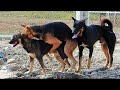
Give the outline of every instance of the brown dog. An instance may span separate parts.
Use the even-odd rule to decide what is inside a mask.
[[[72,69],[76,69],[75,67],[77,63],[77,62],[73,56],[73,52],[77,46],[78,42],[77,44],[77,41],[72,39],[73,33],[72,35],[72,31],[65,23],[61,22],[52,22],[54,23],[50,23],[40,26],[31,26],[21,25],[24,27],[24,31],[23,29],[22,34],[24,34],[28,36],[28,38],[33,39],[37,36],[39,37],[39,39],[43,40],[47,43],[53,45],[52,50],[51,48],[50,53],[54,52],[60,45],[63,42],[61,41],[66,41],[65,48],[64,46],[64,51],[65,53],[72,62],[73,63],[70,69],[70,70]]]

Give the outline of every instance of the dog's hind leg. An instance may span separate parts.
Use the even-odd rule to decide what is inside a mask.
[[[91,59],[93,51],[93,47],[90,47],[89,50],[89,58],[87,60],[87,67],[89,70],[91,63]]]
[[[109,68],[112,67],[113,59],[113,54],[115,46],[115,43],[112,44],[112,42],[109,46],[108,44],[110,58],[109,61]]]
[[[67,58],[65,58],[64,62],[67,66],[67,68],[70,68],[71,64],[70,66],[70,63],[69,63]]]
[[[47,53],[46,56],[49,60],[51,63],[52,61],[52,59]]]
[[[66,45],[65,43],[64,51],[67,56],[72,62],[71,68],[67,69],[69,70],[76,69],[76,67],[75,67],[77,63],[77,62],[73,56],[73,51],[74,51],[78,44],[77,42],[70,40],[66,40]]]
[[[103,43],[105,44],[101,44],[101,47],[103,51],[106,58],[106,62],[105,67],[106,69],[109,63],[110,56],[108,47],[107,43]]]
[[[55,50],[54,55],[56,59],[60,64],[60,68],[61,68],[60,72],[63,72],[65,68],[65,64],[63,60],[57,50],[56,52]]]

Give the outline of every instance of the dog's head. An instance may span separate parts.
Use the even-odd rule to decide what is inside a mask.
[[[13,44],[13,48],[14,47],[19,44],[19,38],[21,38],[21,34],[19,33],[14,35],[13,36],[11,40],[10,40],[9,44]]]
[[[20,34],[28,36],[28,38],[32,39],[34,37],[34,33],[32,29],[29,25],[22,25],[20,26],[24,27],[22,33]]]
[[[82,36],[86,26],[85,23],[85,21],[88,19],[80,20],[76,20],[73,16],[72,18],[74,22],[73,27],[74,28],[73,33],[74,34],[72,38],[74,38],[72,39],[76,38],[80,36],[81,37]]]
[[[27,37],[25,35],[21,35],[21,33],[19,33],[14,35],[13,36],[12,38],[9,42],[9,44],[13,44],[13,48],[14,47],[19,44],[22,44],[21,39],[23,39],[23,37]]]
[[[38,29],[40,26],[34,26],[24,25],[20,25],[24,28],[21,34],[24,35],[25,35],[30,39],[34,39],[39,40],[38,37],[39,36]],[[36,30],[37,30],[37,31],[36,32]],[[40,31],[40,30],[39,29],[39,31]]]

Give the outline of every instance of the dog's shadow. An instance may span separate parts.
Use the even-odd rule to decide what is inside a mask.
[[[83,75],[89,75],[94,72],[104,71],[108,69],[107,67],[102,67],[94,70],[86,71],[83,72]]]

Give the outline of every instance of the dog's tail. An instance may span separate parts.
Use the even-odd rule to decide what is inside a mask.
[[[105,26],[106,22],[111,29],[112,30],[113,30],[113,26],[112,22],[108,19],[103,19],[101,22],[101,26]]]

